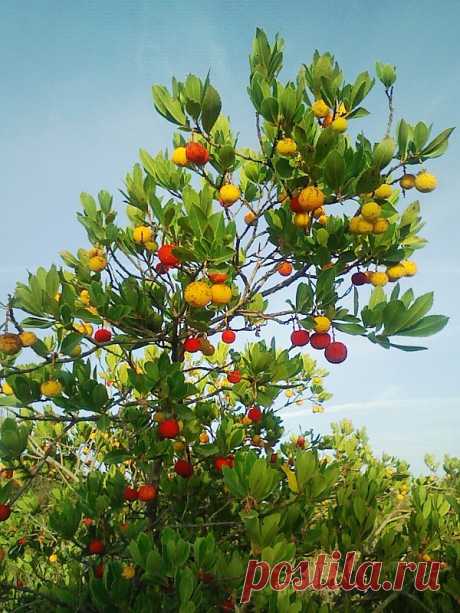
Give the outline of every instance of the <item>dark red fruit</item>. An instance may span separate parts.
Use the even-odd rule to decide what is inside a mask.
[[[351,280],[354,286],[360,286],[368,283],[369,281],[367,275],[363,272],[357,272],[352,275]]]
[[[331,342],[325,350],[325,356],[327,360],[331,363],[341,363],[346,359],[347,355],[347,348],[344,343],[338,342]]]
[[[204,165],[208,162],[209,158],[209,153],[205,147],[201,143],[191,142],[186,145],[186,156],[189,161],[195,164],[200,165]]]
[[[181,262],[178,257],[173,254],[173,250],[176,245],[172,244],[166,244],[159,248],[157,254],[159,259],[161,263],[168,266],[173,267],[179,266]]]
[[[105,550],[105,546],[103,541],[99,539],[94,539],[89,543],[88,548],[88,552],[93,555],[99,555],[103,554]]]
[[[190,478],[193,473],[193,467],[191,463],[183,459],[176,461],[174,467],[175,473],[184,478]]]
[[[201,342],[199,338],[193,337],[188,337],[184,342],[184,350],[190,353],[193,353],[199,351],[201,346]]]
[[[236,340],[236,336],[235,331],[227,329],[229,330],[224,330],[221,337],[223,342],[227,344],[231,344]]]
[[[94,570],[94,574],[96,578],[100,579],[103,577],[104,573],[104,563],[101,562],[96,566]]]
[[[291,334],[291,342],[293,346],[305,346],[309,341],[310,335],[309,337],[309,332],[306,330],[294,330]]]
[[[304,448],[305,444],[305,438],[302,436],[297,437],[296,446],[300,448]]]
[[[299,203],[299,198],[296,196],[294,196],[289,200],[291,211],[295,213],[300,213],[304,212]]]
[[[224,466],[229,466],[227,467],[232,468],[234,463],[232,457],[228,456],[229,457],[219,457],[214,460],[214,465],[217,471],[221,472]]]
[[[160,262],[156,264],[155,269],[160,275],[165,274],[168,272],[171,267]]]
[[[8,519],[11,513],[11,509],[8,505],[4,504],[0,504],[0,521],[4,521]]]
[[[327,333],[313,333],[310,338],[310,343],[313,348],[318,349],[325,349],[331,342],[331,336]]]
[[[108,342],[112,339],[112,334],[110,330],[104,328],[100,328],[95,332],[94,336],[94,340],[98,343],[103,343]]]
[[[157,490],[154,484],[145,484],[140,487],[138,491],[138,498],[140,501],[147,502],[154,500],[157,496]]]
[[[129,487],[131,486],[126,486],[123,493],[123,497],[125,501],[133,501],[138,499],[138,492],[136,489]]]
[[[165,438],[170,439],[175,438],[179,434],[180,430],[179,425],[177,420],[173,419],[167,419],[159,424],[158,429],[159,434],[161,438]]]
[[[227,379],[229,383],[236,384],[240,382],[241,380],[241,374],[239,370],[235,370],[230,372],[227,374]]]
[[[248,411],[247,416],[254,422],[258,422],[262,420],[263,414],[261,409],[257,406],[252,406]]]

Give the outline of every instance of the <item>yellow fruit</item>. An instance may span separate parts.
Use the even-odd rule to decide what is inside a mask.
[[[400,265],[404,268],[406,277],[407,276],[413,276],[415,275],[417,271],[417,267],[416,263],[410,260],[401,260]]]
[[[32,332],[22,332],[19,336],[22,344],[24,347],[28,347],[32,346],[36,343],[38,339],[36,335]]]
[[[312,186],[308,186],[301,191],[298,198],[299,206],[305,211],[313,211],[318,208],[323,206],[324,202],[324,194],[319,188]]]
[[[102,256],[104,255],[104,251],[100,248],[96,247],[93,247],[88,250],[87,249],[87,254],[88,258],[90,258],[98,256]]]
[[[404,495],[400,494],[398,494],[397,493],[396,498],[399,501],[403,501],[404,499]]]
[[[213,284],[211,287],[211,298],[213,304],[224,305],[229,303],[232,297],[232,291],[230,287],[224,284]]]
[[[331,128],[336,132],[341,133],[345,132],[347,130],[348,122],[344,117],[337,117],[337,118],[333,120],[331,124]]]
[[[173,444],[173,448],[176,453],[180,453],[181,452],[185,449],[185,445],[184,442],[180,441],[175,441]]]
[[[287,389],[289,390],[285,390],[285,395],[287,398],[291,398],[294,394],[293,390],[291,389]]]
[[[379,218],[381,211],[381,206],[374,202],[368,202],[362,206],[361,210],[361,214],[364,219],[369,222],[374,222]],[[372,227],[371,229],[370,231],[372,231]]]
[[[312,103],[311,108],[314,115],[318,118],[322,118],[326,117],[329,113],[330,109],[326,103],[322,99],[318,99]]]
[[[288,156],[295,154],[297,150],[297,146],[294,140],[290,138],[285,138],[278,141],[276,146],[276,150],[279,155]]]
[[[58,559],[58,556],[54,553],[50,555],[48,559],[51,564],[56,563]]]
[[[372,230],[374,234],[382,234],[386,232],[389,226],[389,222],[385,219],[383,218],[379,218],[374,222],[373,226],[373,230]]]
[[[310,224],[310,216],[306,213],[298,213],[294,215],[293,222],[297,227],[304,228],[308,228]]]
[[[382,287],[386,285],[388,283],[389,279],[388,275],[384,272],[374,272],[370,273],[369,277],[371,284],[375,287]]]
[[[201,432],[199,436],[199,440],[201,444],[205,444],[209,443],[209,436],[207,432]]]
[[[62,391],[62,386],[60,382],[56,380],[49,380],[41,384],[40,390],[42,395],[48,397],[54,397],[60,395]]]
[[[422,171],[416,176],[415,181],[415,186],[418,191],[425,193],[433,191],[437,186],[437,181],[436,177],[432,174],[426,171]]]
[[[251,211],[250,211],[245,214],[244,219],[245,223],[248,225],[252,224],[255,220],[256,219],[256,215]]]
[[[325,215],[321,215],[318,220],[318,223],[323,226],[326,225],[327,225],[328,218],[329,217]]]
[[[135,574],[135,567],[132,565],[127,565],[123,567],[122,573],[122,577],[128,580],[130,580],[134,578]]]
[[[415,176],[412,174],[406,174],[399,180],[400,187],[406,190],[412,189],[415,185]]]
[[[152,251],[156,251],[158,248],[158,244],[154,241],[146,241],[144,244],[144,246],[147,250]]]
[[[385,183],[381,185],[374,191],[374,197],[380,199],[385,199],[389,198],[392,194],[393,190],[391,186]]]
[[[315,219],[319,219],[320,217],[325,215],[325,210],[323,206],[319,207],[313,211],[313,216]]]
[[[354,234],[357,234],[359,231],[359,226],[361,219],[359,216],[355,216],[350,219],[349,224],[349,231]]]
[[[320,333],[324,333],[328,332],[331,327],[331,322],[327,317],[323,316],[317,316],[315,317],[314,318],[314,328],[315,332]]]
[[[99,255],[97,255],[90,258],[88,264],[89,269],[94,272],[100,272],[106,268],[107,264],[107,260],[105,256]]]
[[[219,199],[221,203],[225,206],[230,206],[236,202],[241,197],[241,193],[239,187],[231,184],[226,184],[221,187],[219,191]]]
[[[396,281],[406,275],[406,272],[404,266],[397,264],[387,268],[386,273],[390,281]]]
[[[14,394],[13,389],[7,382],[4,382],[1,387],[1,390],[4,395],[9,396],[10,396]]]
[[[153,234],[153,229],[148,226],[138,226],[133,229],[133,240],[137,243],[144,244],[147,242],[151,241]]]
[[[80,300],[84,305],[89,306],[90,304],[90,295],[88,290],[85,289],[81,291],[79,295]]]
[[[88,336],[92,336],[93,334],[93,327],[91,324],[82,322],[80,323],[74,324],[74,329],[81,334],[87,335]]]
[[[364,234],[362,235],[368,234],[372,232],[374,227],[373,224],[361,217],[358,218],[357,228],[356,232],[359,234]]]
[[[19,335],[10,333],[0,334],[0,352],[4,353],[8,355],[13,355],[19,352],[22,347],[22,343]]]
[[[174,151],[171,158],[173,163],[179,166],[187,166],[188,162],[186,154],[186,148],[184,147],[177,147]]]
[[[200,308],[206,306],[211,302],[212,298],[211,288],[205,282],[201,281],[196,281],[189,284],[185,289],[184,294],[184,298],[187,303],[194,307]]]

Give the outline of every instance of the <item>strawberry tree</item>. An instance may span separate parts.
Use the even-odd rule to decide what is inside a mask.
[[[445,152],[451,128],[431,138],[428,125],[401,120],[393,133],[395,67],[377,62],[376,71],[389,104],[381,141],[372,144],[362,132],[352,139],[353,126],[369,112],[361,105],[376,81],[366,71],[348,83],[332,55],[315,52],[311,64],[302,66],[295,81],[280,82],[284,45],[279,37],[272,42],[258,29],[250,57],[249,98],[255,109],[256,149],[244,145],[234,133],[211,80],[189,75],[183,83],[173,78],[172,87],[153,86],[154,108],[175,127],[172,151],[140,152],[140,162],[127,174],[121,196],[129,223],[121,226],[111,193],[81,194],[82,212],[77,215],[90,244],[76,253],[62,252],[64,267],[38,268],[6,301],[0,344],[3,418],[0,439],[3,483],[0,492],[2,592],[6,610],[104,611],[109,610],[160,611],[251,610],[266,611],[398,610],[414,605],[423,610],[451,611],[459,594],[458,462],[447,460],[445,477],[411,478],[404,462],[372,456],[363,432],[354,432],[348,421],[336,426],[330,437],[319,438],[311,429],[286,438],[279,412],[294,404],[310,403],[313,413],[322,412],[330,394],[324,389],[325,362],[336,366],[348,358],[347,335],[357,335],[382,347],[412,351],[424,348],[395,342],[394,337],[424,337],[442,330],[448,318],[431,314],[432,293],[417,297],[405,284],[418,270],[412,255],[423,245],[420,202],[408,199],[411,190],[433,192],[438,180],[423,164]],[[408,581],[402,593],[259,591],[249,606],[237,604],[248,560],[293,561],[332,549],[358,552],[362,560],[380,559],[389,572],[402,557],[443,559],[442,593],[416,593]]]

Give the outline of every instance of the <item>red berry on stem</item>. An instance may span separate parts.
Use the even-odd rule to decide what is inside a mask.
[[[262,420],[263,414],[261,409],[257,406],[252,406],[248,411],[247,416],[254,422],[258,422]]]
[[[180,430],[178,421],[175,419],[167,419],[159,424],[158,429],[159,434],[161,438],[166,438],[170,439],[174,438],[179,434]]]
[[[172,267],[176,267],[180,265],[180,261],[178,257],[173,254],[173,249],[177,246],[173,244],[166,244],[159,248],[157,254],[159,259],[162,264]]]
[[[222,331],[222,335],[221,337],[223,342],[227,344],[232,344],[236,339],[236,335],[234,331],[229,329]]]
[[[235,370],[230,372],[227,374],[227,379],[229,383],[238,384],[241,380],[241,374],[239,370]]]
[[[157,491],[156,487],[152,484],[145,484],[140,487],[138,491],[138,498],[140,501],[147,502],[154,500],[157,496]]]
[[[129,501],[133,501],[138,499],[138,492],[136,489],[129,487],[131,486],[126,486],[124,489],[123,496],[124,500]]]
[[[100,539],[94,539],[89,543],[88,548],[88,552],[92,555],[99,555],[103,554],[105,550],[105,546],[103,541]]]
[[[191,142],[186,145],[186,154],[187,160],[197,165],[204,165],[208,162],[209,158],[209,153],[205,147],[201,144],[196,142]]]
[[[112,334],[110,330],[104,328],[100,328],[95,332],[94,336],[94,340],[98,343],[103,343],[108,342],[112,339]]]
[[[175,472],[180,476],[184,478],[190,478],[193,473],[193,467],[191,463],[183,459],[181,459],[176,461],[174,468]]]
[[[295,213],[303,213],[304,211],[301,207],[299,203],[299,198],[296,196],[294,196],[289,200],[291,211]]]
[[[325,349],[331,342],[331,336],[327,333],[313,333],[310,338],[310,343],[313,348],[318,349]]]
[[[4,521],[9,518],[9,517],[11,513],[11,509],[9,505],[4,504],[0,504],[0,521]]]
[[[309,332],[305,330],[294,330],[291,334],[291,342],[293,346],[305,346],[309,341]]]
[[[224,466],[228,466],[230,468],[234,467],[233,466],[233,457],[227,456],[229,457],[219,457],[214,460],[214,465],[217,471],[221,472]]]
[[[352,275],[351,280],[354,286],[360,286],[369,283],[369,280],[367,276],[364,272],[356,272]]]
[[[283,262],[278,265],[277,270],[280,275],[283,276],[287,277],[288,276],[292,273],[293,269],[292,264],[289,262]]]
[[[170,267],[170,266],[164,264],[160,262],[156,264],[155,269],[160,275],[165,274],[169,271]]]
[[[184,342],[184,350],[190,353],[193,353],[199,351],[201,346],[201,342],[199,338],[193,337],[188,337]]]
[[[325,350],[325,356],[327,360],[331,363],[341,363],[346,359],[347,355],[347,348],[344,343],[338,342],[331,342]]]

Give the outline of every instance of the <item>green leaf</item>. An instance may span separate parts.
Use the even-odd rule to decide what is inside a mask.
[[[382,169],[389,164],[393,157],[396,145],[394,140],[390,137],[386,137],[376,146],[373,153],[373,157],[374,163],[377,168]]]
[[[389,64],[385,64],[381,62],[376,62],[376,72],[379,79],[387,89],[391,87],[395,82],[396,80],[396,67]]]
[[[334,328],[347,334],[354,335],[362,335],[366,333],[366,328],[359,324],[351,323],[342,323],[334,322]]]
[[[204,129],[207,133],[210,133],[220,114],[222,105],[220,96],[216,89],[212,85],[208,84],[203,100],[202,105],[201,122]]]
[[[422,337],[434,335],[441,330],[447,325],[449,318],[441,315],[431,315],[421,319],[412,327],[399,330],[397,334],[399,336],[422,336]]]
[[[421,154],[425,157],[436,157],[445,151],[443,148],[447,143],[449,136],[453,132],[455,128],[449,128],[442,132],[436,137],[422,150]]]
[[[338,191],[344,183],[345,173],[345,162],[342,155],[338,151],[334,150],[328,154],[325,162],[324,177],[329,186],[334,190]]]
[[[385,293],[382,287],[375,287],[372,293],[370,298],[369,305],[368,305],[370,309],[374,309],[379,303],[387,301],[386,300],[386,298]]]

